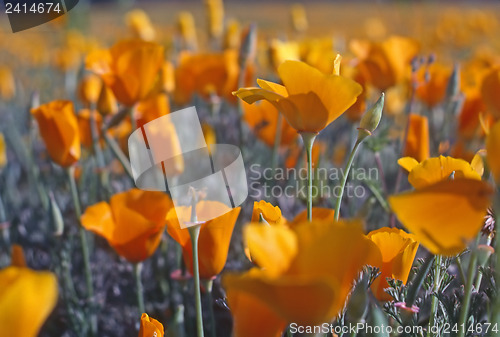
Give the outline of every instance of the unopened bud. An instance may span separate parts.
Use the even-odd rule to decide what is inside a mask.
[[[373,131],[376,129],[380,122],[384,105],[385,96],[383,92],[380,97],[377,101],[363,116],[360,123],[358,130],[358,138],[357,142],[363,141],[366,137],[371,136]]]
[[[248,26],[248,28],[244,31],[241,43],[239,54],[239,65],[242,69],[247,63],[250,60],[254,57],[256,48],[257,34],[257,27],[255,23],[253,23]]]
[[[484,267],[488,261],[489,257],[495,252],[494,248],[488,245],[480,245],[475,249],[477,249],[478,263],[479,266],[483,266]]]

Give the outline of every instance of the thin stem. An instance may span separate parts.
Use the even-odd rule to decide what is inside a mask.
[[[307,162],[308,166],[307,173],[307,218],[310,223],[312,220],[312,179],[313,175],[312,166],[312,150],[314,141],[317,134],[315,133],[303,132],[301,134],[306,152],[307,156]]]
[[[116,142],[107,132],[108,131],[104,131],[103,134],[104,139],[115,156],[120,162],[125,171],[129,177],[129,178],[133,180],[133,175],[130,163],[125,155],[121,150],[119,146]]]
[[[142,273],[142,269],[143,265],[141,261],[138,263],[134,264],[134,272],[136,287],[136,292],[139,314],[145,313],[144,296],[144,292],[143,285],[141,277]]]
[[[81,205],[78,192],[74,174],[74,167],[72,166],[67,169],[68,174],[71,192],[72,197],[75,211],[79,225],[79,234],[81,246],[84,265],[84,270],[86,283],[87,293],[87,299],[90,304],[92,304],[94,295],[93,283],[90,265],[90,256],[87,239],[87,235],[86,231],[82,225],[81,226],[80,219],[82,214]],[[90,319],[91,321],[91,329],[94,336],[97,334],[97,321],[95,315],[91,315]]]
[[[198,337],[203,337],[204,335],[203,325],[202,310],[201,298],[200,285],[199,266],[198,261],[198,240],[200,232],[201,224],[197,224],[189,227],[188,228],[191,240],[192,247],[193,263],[193,272],[194,284],[196,312],[197,334]]]
[[[382,183],[382,187],[385,194],[386,195],[388,194],[388,190],[385,178],[385,176],[382,161],[380,155],[381,154],[377,151],[374,155],[375,157],[375,161],[378,169],[380,173],[380,179]]]
[[[429,327],[427,332],[427,336],[429,337],[431,336],[431,332],[436,320],[438,305],[439,307],[439,300],[437,294],[439,290],[441,281],[441,268],[442,256],[438,255],[435,260],[435,268],[434,277],[433,292],[435,293],[432,299],[431,308],[430,318],[429,323]]]
[[[477,261],[477,254],[476,249],[473,249],[471,255],[468,270],[467,278],[467,282],[465,286],[463,302],[462,304],[458,327],[464,327],[466,323],[468,316],[471,297],[473,286],[474,276],[476,271]],[[464,328],[459,331],[458,337],[464,337],[466,329]]]
[[[464,270],[462,264],[460,256],[458,256],[456,260],[456,262],[459,273],[461,279],[463,284],[465,285],[466,281],[466,278]]]
[[[480,271],[477,276],[476,282],[474,287],[478,292],[481,286],[483,275]],[[489,246],[490,245],[492,240],[491,236],[488,236],[487,240],[485,244],[485,245]],[[481,234],[480,232],[479,237]]]
[[[216,325],[214,312],[213,307],[213,295],[212,297],[213,291],[213,280],[204,280],[204,285],[206,289],[207,296],[207,300],[209,305],[209,312],[211,337],[216,337]]]
[[[356,153],[358,148],[361,143],[360,141],[357,141],[354,146],[353,150],[351,152],[346,165],[342,179],[340,193],[336,201],[335,207],[335,211],[334,215],[335,221],[338,221],[340,214],[340,208],[343,195],[345,187],[349,173],[351,167]]]
[[[272,154],[272,167],[273,175],[278,164],[279,158],[279,149],[281,141],[282,126],[283,122],[283,117],[281,113],[279,113],[278,116],[276,128],[275,132],[275,136]]]

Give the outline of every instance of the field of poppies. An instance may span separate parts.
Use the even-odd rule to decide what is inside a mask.
[[[500,6],[494,2],[382,1],[375,2],[317,1],[300,3],[199,0],[184,2],[113,1],[102,4],[82,1],[66,15],[34,28],[13,34],[3,12],[0,24],[0,337],[138,337],[423,336],[500,336],[500,241],[496,237],[500,206]]]

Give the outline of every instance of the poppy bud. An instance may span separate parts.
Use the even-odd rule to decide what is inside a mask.
[[[382,94],[375,104],[364,114],[360,122],[360,125],[358,129],[358,137],[357,141],[359,142],[363,141],[366,137],[371,136],[372,132],[376,129],[380,122],[382,115],[383,108],[384,104],[384,92]]]

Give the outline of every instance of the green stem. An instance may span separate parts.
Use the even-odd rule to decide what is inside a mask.
[[[307,171],[307,218],[310,223],[312,220],[312,179],[313,175],[312,166],[312,150],[314,141],[318,133],[303,132],[301,134],[306,151],[308,168]]]
[[[200,285],[199,266],[198,261],[198,241],[200,232],[201,224],[196,224],[189,227],[188,228],[191,240],[192,247],[193,263],[193,272],[195,297],[196,313],[197,335],[199,337],[203,337],[204,335],[203,325],[202,310],[201,298]]]
[[[340,208],[344,191],[345,187],[352,164],[356,153],[361,142],[359,139],[355,144],[351,152],[346,165],[342,179],[340,191],[339,190],[340,194],[338,197],[336,201],[335,207],[335,211],[334,215],[335,221],[338,221],[340,216]]]
[[[464,270],[462,264],[460,256],[458,256],[456,260],[456,262],[459,273],[461,279],[463,284],[465,285],[466,281],[466,278]]]
[[[279,113],[278,116],[276,128],[275,132],[275,136],[272,154],[272,168],[273,174],[278,164],[279,158],[279,149],[281,141],[282,126],[283,122],[283,117],[281,113]]]
[[[209,305],[209,309],[211,337],[216,337],[216,325],[214,312],[213,307],[213,298],[212,294],[213,286],[213,280],[204,280],[204,285],[206,289],[207,295],[207,300]]]
[[[436,321],[437,312],[439,304],[439,300],[437,296],[440,287],[441,271],[441,267],[442,257],[438,254],[435,259],[435,266],[434,279],[433,292],[435,293],[432,299],[429,326],[427,333],[427,337],[431,337],[431,332],[434,325]]]
[[[87,234],[85,229],[81,224],[80,219],[82,214],[81,205],[78,192],[74,174],[74,166],[70,166],[67,171],[69,178],[70,187],[75,211],[79,225],[79,234],[81,246],[84,265],[85,281],[86,279],[87,297],[88,303],[92,305],[93,301],[94,294],[93,283],[90,265],[90,256],[88,244],[87,239]],[[91,324],[92,335],[96,336],[97,332],[97,318],[92,314],[90,318]]]
[[[468,268],[467,278],[467,282],[465,286],[463,302],[462,304],[458,326],[461,327],[465,327],[468,317],[469,310],[471,299],[474,278],[476,270],[477,262],[477,253],[475,247],[472,251]],[[465,335],[466,328],[464,328],[459,331],[458,337],[464,337]]]
[[[132,169],[131,168],[130,163],[125,155],[121,150],[119,146],[115,140],[108,134],[106,130],[103,131],[103,136],[106,142],[111,150],[115,156],[120,162],[125,171],[131,180],[134,180],[133,177]]]
[[[134,272],[136,287],[136,292],[139,314],[145,313],[144,296],[144,292],[143,285],[141,277],[142,273],[142,269],[143,265],[141,261],[138,263],[134,264]]]

